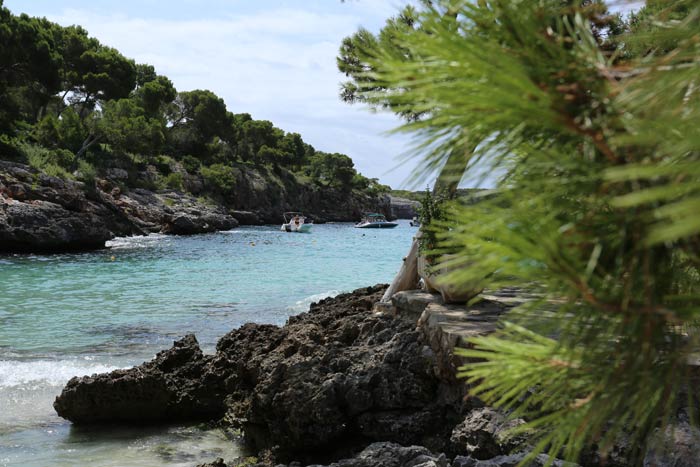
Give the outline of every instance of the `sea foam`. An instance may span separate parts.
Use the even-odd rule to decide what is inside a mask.
[[[287,310],[291,312],[300,313],[308,311],[311,304],[313,303],[329,297],[333,297],[343,292],[339,290],[332,290],[320,293],[308,296],[298,301],[293,305],[288,306]]]
[[[14,388],[21,387],[28,389],[50,386],[62,386],[70,379],[75,376],[81,376],[112,371],[118,367],[81,360],[75,360],[56,360],[16,361],[0,360],[0,388]]]

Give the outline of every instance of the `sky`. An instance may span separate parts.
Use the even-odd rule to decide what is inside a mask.
[[[104,44],[116,48],[128,58],[155,66],[158,73],[169,77],[179,91],[207,88],[224,99],[229,110],[235,113],[249,113],[256,119],[266,119],[285,131],[301,133],[303,139],[318,150],[344,153],[351,157],[359,171],[395,188],[405,187],[416,162],[399,157],[408,153],[411,145],[407,135],[386,135],[401,122],[389,113],[373,113],[362,106],[345,104],[338,99],[339,85],[345,78],[337,69],[335,60],[342,39],[363,27],[377,33],[387,18],[397,13],[407,0],[224,0],[30,0],[5,0],[4,5],[16,14],[25,13],[34,16],[42,16],[62,25],[79,24]]]

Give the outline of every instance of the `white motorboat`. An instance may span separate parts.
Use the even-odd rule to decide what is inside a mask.
[[[394,222],[387,221],[386,217],[382,214],[376,213],[369,213],[364,215],[361,221],[354,226],[357,228],[393,228],[399,225]]]
[[[290,232],[305,233],[309,232],[313,224],[313,222],[309,220],[300,212],[286,212],[283,214],[284,222],[281,227],[282,231]]]
[[[410,222],[409,221],[410,226],[415,227],[420,227],[421,224],[419,219],[417,218],[419,217],[414,216]]]

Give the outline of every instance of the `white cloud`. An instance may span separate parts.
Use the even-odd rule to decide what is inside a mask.
[[[158,72],[171,78],[179,90],[209,89],[224,98],[231,112],[250,112],[255,118],[268,119],[285,130],[299,132],[305,140],[320,150],[345,153],[352,157],[361,172],[396,187],[408,177],[411,167],[405,165],[394,171],[398,161],[395,157],[407,150],[406,137],[387,137],[382,135],[400,123],[393,116],[365,113],[338,100],[338,89],[343,77],[336,69],[335,58],[342,38],[355,32],[373,6],[382,13],[372,12],[370,23],[378,24],[397,10],[389,3],[381,0],[364,0],[360,2],[349,2],[347,8],[337,8],[341,13],[282,8],[207,19],[158,19],[134,17],[121,14],[103,15],[87,10],[64,10],[60,15],[50,15],[49,19],[65,25],[80,24],[103,43],[117,48],[125,55],[137,61],[154,65]]]

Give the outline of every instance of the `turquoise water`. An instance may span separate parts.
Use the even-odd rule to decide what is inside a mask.
[[[218,430],[187,426],[141,429],[75,429],[54,414],[51,403],[70,377],[132,366],[146,360],[184,334],[195,333],[206,353],[213,351],[217,338],[246,322],[283,324],[288,316],[307,310],[311,302],[359,287],[390,281],[408,250],[414,230],[403,220],[396,229],[378,230],[353,229],[351,224],[316,225],[310,234],[281,233],[276,226],[244,227],[225,232],[189,237],[152,236],[116,239],[109,250],[89,253],[46,256],[0,256],[0,465],[66,466],[89,461],[91,466],[184,466],[221,456],[229,458],[239,453],[238,446]]]

